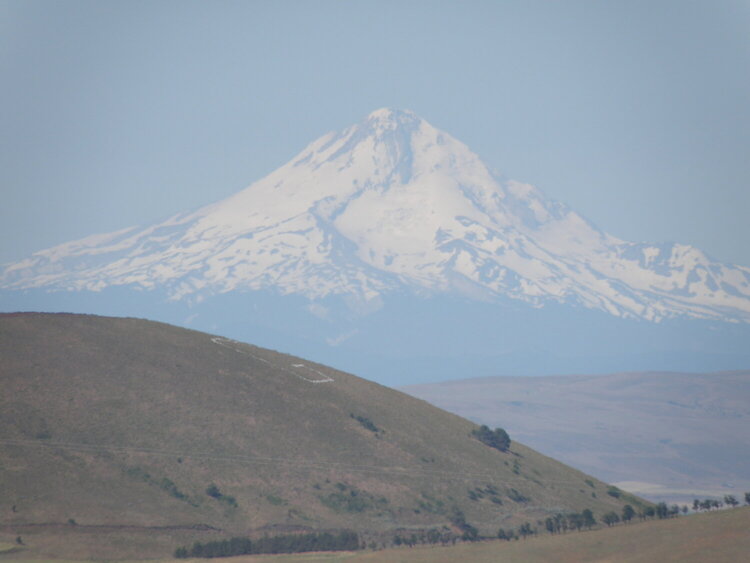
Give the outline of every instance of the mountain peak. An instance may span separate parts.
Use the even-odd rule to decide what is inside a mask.
[[[370,113],[360,125],[359,128],[366,134],[393,136],[407,138],[420,129],[426,122],[413,112],[409,110],[396,109],[392,108],[381,108]]]
[[[718,319],[750,320],[750,269],[716,264],[704,256],[673,245],[663,248],[628,243],[606,234],[563,205],[547,199],[532,186],[513,181],[501,182],[466,145],[407,110],[380,108],[344,131],[332,132],[311,143],[290,162],[229,198],[163,224],[62,245],[8,267],[0,275],[0,287],[15,289],[38,287],[97,290],[114,284],[166,289],[172,298],[274,288],[283,293],[302,294],[311,301],[339,295],[371,301],[406,288],[425,293],[457,292],[488,300],[518,299],[538,307],[550,302],[575,304],[620,316],[655,320],[681,315]]]
[[[374,121],[381,122],[404,122],[408,121],[413,122],[422,120],[411,110],[383,107],[372,112],[367,116],[366,121],[370,122]]]

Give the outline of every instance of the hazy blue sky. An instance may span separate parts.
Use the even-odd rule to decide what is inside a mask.
[[[279,166],[321,134],[350,125],[380,106],[407,108],[461,140],[506,176],[535,184],[548,195],[565,202],[614,235],[630,240],[683,242],[696,245],[718,259],[750,265],[750,8],[748,0],[664,1],[344,1],[145,2],[0,1],[0,236],[0,263],[18,259],[34,251],[86,235],[149,222],[214,201],[240,189]]]

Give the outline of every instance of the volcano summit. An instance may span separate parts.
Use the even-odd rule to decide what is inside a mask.
[[[318,138],[281,168],[226,199],[147,227],[135,227],[62,244],[5,267],[0,278],[7,310],[18,290],[74,292],[79,296],[114,288],[136,289],[162,303],[180,304],[189,310],[161,320],[185,323],[185,318],[207,318],[205,304],[231,295],[233,324],[258,322],[247,303],[298,297],[287,309],[303,309],[323,324],[324,331],[311,330],[317,339],[325,331],[328,346],[367,332],[368,317],[406,298],[435,306],[442,298],[474,303],[497,311],[497,320],[544,308],[570,319],[595,314],[649,325],[669,321],[750,322],[750,268],[714,262],[699,250],[687,245],[628,242],[611,236],[563,204],[549,200],[531,184],[503,180],[462,143],[408,111],[380,109],[348,129]],[[522,343],[505,340],[491,345],[492,354],[520,348],[549,350],[544,342]],[[223,329],[215,314],[202,328]],[[712,354],[733,352],[729,349],[704,350]],[[401,325],[395,310],[387,315]],[[120,313],[102,308],[87,312]],[[292,330],[279,324],[277,332]]]

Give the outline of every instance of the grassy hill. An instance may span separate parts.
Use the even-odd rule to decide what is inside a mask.
[[[558,513],[592,510],[595,516],[641,502],[633,496],[609,496],[607,485],[515,442],[507,453],[490,448],[471,436],[475,424],[400,392],[305,360],[198,332],[143,320],[62,314],[0,314],[0,541],[11,542],[20,534],[28,552],[40,557],[149,557],[170,555],[177,545],[226,537],[311,529],[351,529],[386,538],[397,529],[445,528],[460,534],[459,516],[485,534]]]

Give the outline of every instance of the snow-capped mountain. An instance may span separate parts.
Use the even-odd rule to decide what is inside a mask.
[[[330,133],[313,142],[288,163],[235,195],[187,214],[179,214],[159,224],[89,237],[35,253],[32,257],[7,266],[0,277],[1,289],[99,290],[113,286],[132,286],[142,289],[165,289],[172,300],[200,301],[214,294],[271,289],[282,294],[298,294],[312,301],[338,296],[376,308],[390,293],[408,291],[428,296],[452,291],[487,302],[514,299],[539,307],[551,302],[574,304],[618,316],[656,321],[676,316],[750,322],[750,268],[716,263],[694,247],[677,244],[653,245],[623,241],[606,233],[561,203],[548,200],[533,185],[501,180],[465,145],[408,111],[381,109],[342,132]]]

